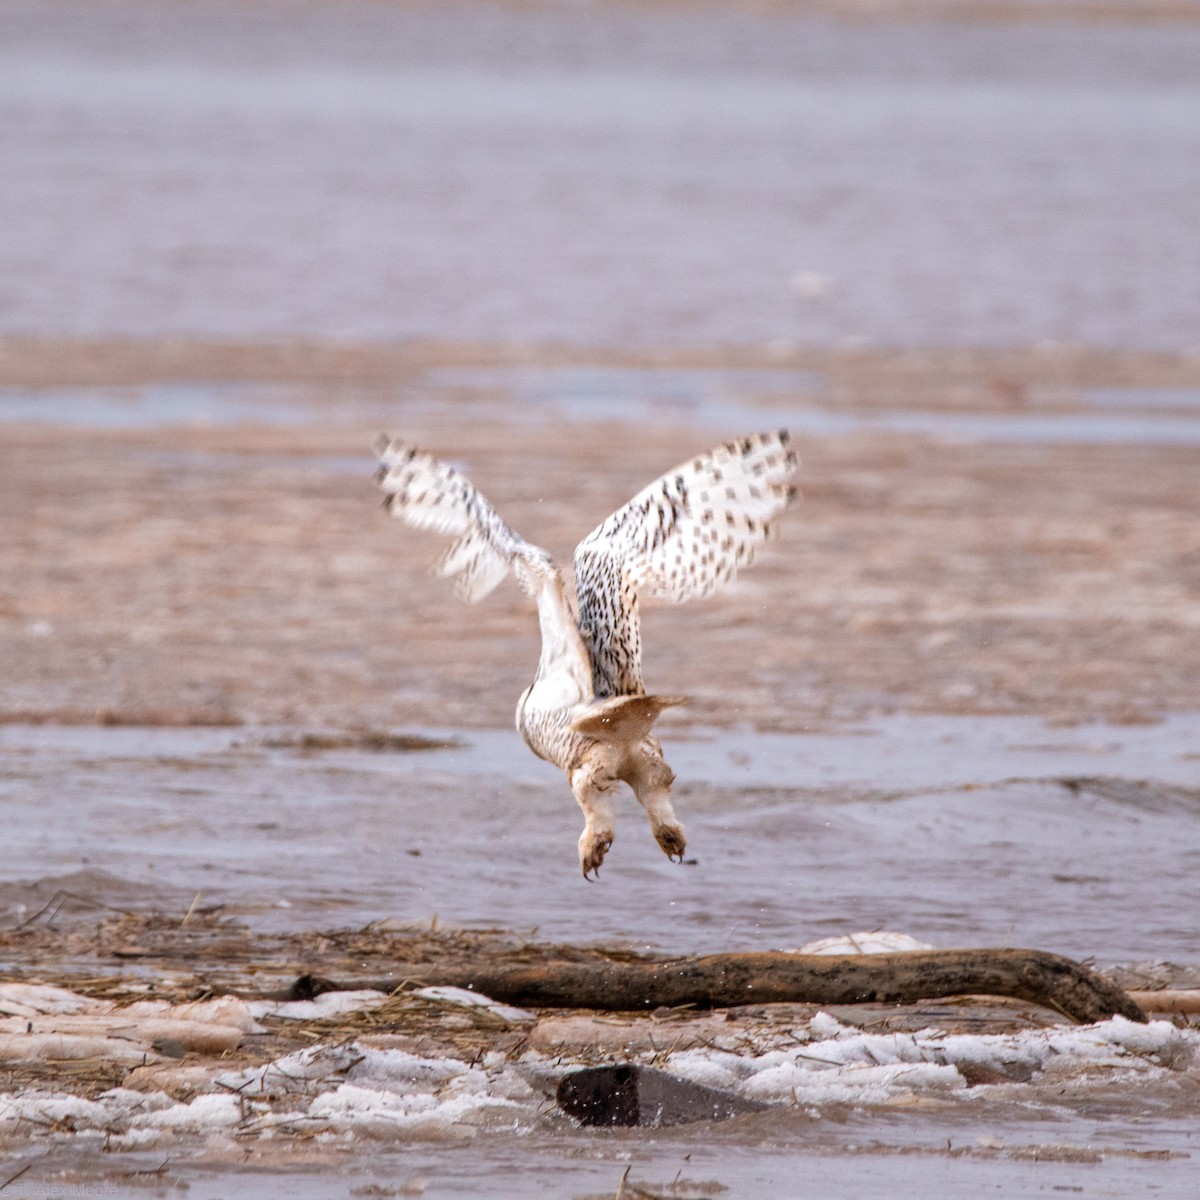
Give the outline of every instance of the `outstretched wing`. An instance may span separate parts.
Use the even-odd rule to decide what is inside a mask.
[[[387,496],[385,505],[390,513],[413,527],[451,536],[454,540],[430,568],[434,574],[451,579],[456,593],[467,602],[475,603],[490,594],[511,571],[528,594],[537,598],[545,581],[558,575],[548,552],[525,541],[504,522],[471,482],[449,465],[401,441],[382,436],[375,447],[380,463],[374,479]]]
[[[589,534],[575,550],[575,567],[580,629],[592,658],[594,691],[597,697],[643,693],[638,603],[643,594],[678,602],[710,595],[750,561],[772,531],[772,522],[796,494],[790,482],[798,466],[786,430],[725,444],[672,470],[646,488]]]
[[[542,640],[538,676],[521,700],[520,713],[530,710],[530,719],[535,721],[538,708],[565,708],[591,700],[591,668],[578,626],[565,595],[561,575],[547,552],[525,541],[507,525],[471,483],[449,465],[402,442],[381,438],[375,447],[381,462],[375,480],[387,495],[387,510],[412,526],[452,536],[454,540],[432,567],[435,574],[453,579],[457,594],[471,603],[487,596],[511,571],[528,594],[536,599]]]

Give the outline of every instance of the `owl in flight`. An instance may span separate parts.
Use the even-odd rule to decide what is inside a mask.
[[[581,541],[573,554],[577,613],[572,609],[561,573],[547,552],[516,535],[468,480],[449,465],[399,440],[379,439],[377,482],[386,495],[386,509],[412,527],[434,531],[453,539],[431,570],[453,581],[458,596],[471,603],[484,599],[510,572],[537,604],[542,644],[537,674],[518,702],[515,724],[532,753],[564,770],[587,823],[577,845],[583,877],[596,876],[615,835],[613,797],[621,782],[628,784],[647,813],[657,843],[671,860],[682,861],[686,842],[669,797],[674,777],[651,730],[662,709],[685,702],[681,697],[646,694],[642,679],[639,604],[644,596],[679,602],[710,595],[751,560],[796,492],[790,481],[798,465],[785,430],[728,443],[682,464],[642,490]]]

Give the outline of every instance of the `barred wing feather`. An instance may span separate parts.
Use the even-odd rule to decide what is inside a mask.
[[[593,659],[593,683],[597,697],[643,693],[638,603],[642,594],[677,602],[710,595],[750,562],[771,533],[773,521],[796,494],[790,482],[798,465],[785,430],[725,444],[668,472],[610,516],[580,543],[575,552],[576,585],[581,629]]]
[[[432,573],[452,580],[457,595],[473,604],[490,594],[512,570],[523,589],[536,598],[542,583],[556,572],[548,553],[522,539],[499,516],[474,485],[450,465],[403,442],[384,438],[375,447],[381,463],[374,478],[387,496],[385,504],[389,512],[413,527],[446,535],[454,539],[432,567]]]

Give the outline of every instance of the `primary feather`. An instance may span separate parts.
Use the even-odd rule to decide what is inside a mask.
[[[431,567],[433,573],[452,580],[456,594],[469,603],[476,603],[492,592],[511,571],[527,592],[535,597],[541,580],[556,568],[547,552],[525,541],[504,522],[478,490],[453,467],[401,441],[390,441],[384,436],[376,446],[380,464],[374,479],[387,495],[387,510],[413,527],[449,535],[455,538]]]
[[[790,482],[798,464],[785,430],[728,443],[681,465],[646,487],[587,536],[575,550],[575,574],[580,626],[592,660],[595,695],[642,694],[639,600],[642,594],[677,602],[710,595],[751,561],[773,530],[773,521],[796,495]]]

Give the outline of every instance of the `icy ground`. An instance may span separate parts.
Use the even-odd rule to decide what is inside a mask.
[[[365,1138],[390,1140],[468,1138],[482,1129],[528,1131],[561,1118],[549,1101],[559,1078],[579,1063],[535,1049],[487,1052],[471,1062],[397,1048],[384,1035],[323,1042],[260,1065],[231,1069],[217,1060],[204,1066],[177,1065],[151,1048],[141,1050],[148,1065],[133,1073],[140,1087],[119,1086],[92,1098],[34,1088],[0,1094],[0,1134],[6,1139],[47,1134],[101,1139],[110,1150],[166,1145],[184,1136],[223,1139],[303,1134],[325,1140]],[[1143,1025],[1119,1018],[1084,1027],[1056,1026],[1004,1034],[948,1034],[933,1027],[912,1033],[866,1033],[821,1012],[794,1028],[749,1032],[740,1025],[683,1050],[636,1052],[630,1056],[699,1083],[816,1114],[829,1105],[862,1109],[922,1103],[963,1104],[998,1098],[1032,1109],[1050,1109],[1110,1084],[1155,1091],[1194,1088],[1200,1081],[1200,1032],[1160,1020]],[[171,1026],[184,1037],[188,1026],[214,1025],[250,1041],[264,1029],[255,1019],[322,1020],[387,1002],[381,993],[335,993],[306,1002],[248,1004],[235,1000],[173,1006],[146,1002],[119,1009],[57,988],[27,988],[2,1002],[14,1019],[27,1023],[30,1053],[69,1056],[74,1053],[137,1052],[138,1041]],[[534,1026],[534,1014],[492,1004],[491,1013],[517,1029]],[[430,1000],[479,1006],[482,998],[457,996],[452,989],[425,989]],[[99,1020],[109,1032],[89,1031],[79,1023]],[[58,1038],[57,1047],[46,1048],[39,1038]]]

